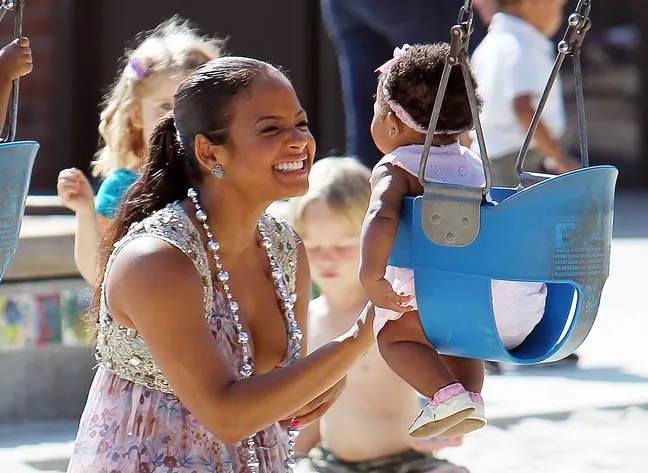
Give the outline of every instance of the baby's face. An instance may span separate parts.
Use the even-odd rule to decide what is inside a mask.
[[[359,228],[354,228],[345,217],[334,212],[325,203],[314,201],[306,207],[303,217],[303,228],[301,235],[308,255],[312,279],[324,294],[342,290],[346,293],[351,288],[359,285],[358,272],[360,256],[360,239]]]

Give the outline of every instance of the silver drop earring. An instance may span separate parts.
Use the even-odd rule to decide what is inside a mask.
[[[217,163],[211,171],[212,174],[218,179],[223,179],[225,174],[223,169],[221,165]]]

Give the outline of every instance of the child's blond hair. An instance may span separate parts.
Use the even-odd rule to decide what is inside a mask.
[[[147,86],[163,74],[170,77],[175,75],[189,73],[201,65],[221,55],[222,40],[200,35],[187,20],[183,21],[179,16],[174,16],[151,31],[142,33],[135,38],[136,47],[127,49],[122,59],[122,69],[116,80],[106,95],[100,116],[99,131],[103,145],[96,154],[92,166],[93,175],[104,177],[115,169],[136,166],[145,154],[146,144],[142,130],[134,127],[130,119],[132,108],[150,90]]]
[[[359,233],[368,207],[371,194],[370,179],[371,171],[355,158],[345,157],[327,157],[316,162],[311,169],[309,179],[309,190],[304,196],[292,199],[288,202],[287,218],[296,231],[304,237],[304,214],[307,208],[311,203],[318,202],[324,203],[335,213],[346,220]]]

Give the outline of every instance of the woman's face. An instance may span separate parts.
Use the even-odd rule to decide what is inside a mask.
[[[270,202],[305,194],[308,189],[308,175],[312,165],[315,149],[315,141],[309,129],[306,113],[302,108],[291,84],[284,76],[278,73],[272,73],[255,79],[249,87],[236,95],[232,101],[230,109],[233,116],[231,124],[227,131],[226,155],[222,163],[225,176],[223,182],[236,187],[241,194],[250,195],[250,199]]]

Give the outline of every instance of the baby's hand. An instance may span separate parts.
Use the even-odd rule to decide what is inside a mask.
[[[31,72],[33,67],[32,60],[32,52],[27,38],[22,37],[16,39],[0,50],[0,77],[12,81]]]
[[[75,168],[71,168],[60,171],[57,184],[57,191],[63,205],[76,213],[81,213],[94,211],[94,193],[88,180],[84,174],[79,170]]]
[[[400,313],[405,313],[414,310],[414,307],[406,304],[412,300],[413,295],[397,294],[393,289],[391,283],[384,278],[371,282],[365,282],[363,285],[369,299],[378,307],[391,310]]]

